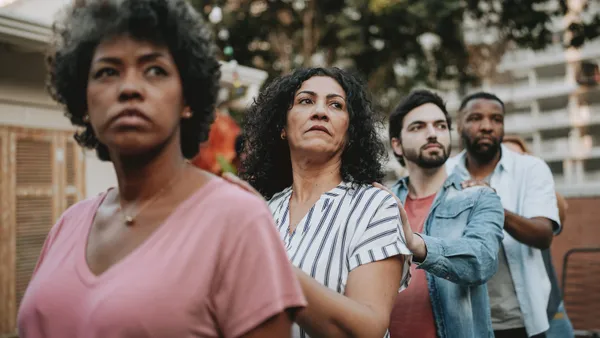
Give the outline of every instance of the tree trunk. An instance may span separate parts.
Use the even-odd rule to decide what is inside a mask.
[[[315,35],[314,28],[315,16],[316,0],[308,0],[308,5],[304,12],[302,17],[303,27],[303,65],[306,67],[311,66],[311,60],[312,56],[315,51]]]

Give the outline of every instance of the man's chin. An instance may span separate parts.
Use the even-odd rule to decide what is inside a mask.
[[[420,160],[418,164],[420,168],[427,169],[435,169],[440,168],[445,165],[446,159],[440,158],[441,159],[436,159]]]
[[[474,151],[472,152],[474,156],[475,157],[484,162],[486,162],[492,160],[496,155],[499,151],[499,147],[493,146],[487,146],[485,147],[475,147]]]

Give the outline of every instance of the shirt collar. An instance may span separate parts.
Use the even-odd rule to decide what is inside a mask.
[[[459,175],[455,173],[452,173],[446,180],[443,185],[444,189],[446,189],[453,185],[458,190],[462,190],[462,187],[461,182],[463,181]]]
[[[494,171],[495,172],[498,170],[503,171],[510,172],[514,162],[516,153],[507,148],[504,144],[501,144],[501,157]],[[462,172],[467,175],[465,177],[471,177],[466,167],[466,150],[463,150],[457,155],[458,159],[457,165]]]
[[[460,175],[456,174],[457,173],[453,173],[448,176],[443,185],[443,188],[446,189],[453,185],[457,190],[462,190],[461,182],[463,181]],[[404,189],[408,191],[409,176],[405,176],[392,186],[392,191],[398,192]]]
[[[340,195],[345,193],[353,188],[353,184],[349,182],[343,181],[342,182],[332,189],[323,193],[322,196],[336,197]],[[281,194],[287,198],[291,195],[293,191],[292,186],[289,186],[279,193],[280,194]]]

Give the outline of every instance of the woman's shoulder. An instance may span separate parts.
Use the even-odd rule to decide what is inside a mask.
[[[280,200],[283,198],[285,198],[285,196],[291,192],[292,187],[290,186],[281,191],[274,194],[273,195],[268,201],[268,203],[272,203],[272,202]]]
[[[94,212],[97,207],[102,201],[108,193],[108,191],[99,194],[95,196],[89,197],[77,202],[69,207],[62,214],[60,219],[65,220],[76,218],[87,215],[92,212]]]
[[[61,215],[56,223],[54,224],[49,233],[48,238],[55,238],[60,233],[71,234],[85,224],[84,219],[89,218],[91,219],[93,214],[108,192],[104,192],[92,197],[89,197],[76,203],[69,207]]]
[[[366,198],[372,202],[369,204],[375,204],[379,205],[379,203],[388,202],[391,204],[397,204],[391,193],[387,191],[380,188],[376,187],[371,184],[363,184],[355,183],[353,184],[348,184],[350,194],[353,196],[361,196],[361,200]],[[374,202],[380,202],[378,203],[372,203]]]
[[[229,212],[236,213],[240,212],[244,214],[261,212],[262,211],[268,211],[266,204],[264,199],[244,189],[221,178],[214,178],[215,182],[213,193],[211,197],[212,203],[213,205],[222,207],[227,209]]]

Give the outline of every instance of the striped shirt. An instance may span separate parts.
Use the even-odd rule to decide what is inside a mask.
[[[335,188],[323,194],[302,219],[292,233],[289,232],[289,203],[292,192],[291,186],[274,195],[268,203],[291,262],[323,285],[339,293],[344,294],[349,273],[358,266],[384,259],[400,254],[410,256],[401,225],[400,216],[396,200],[387,192],[369,185],[354,185],[343,181]],[[410,278],[410,257],[406,257],[402,277],[400,291],[406,287]],[[291,337],[304,338],[309,336],[295,323]]]

